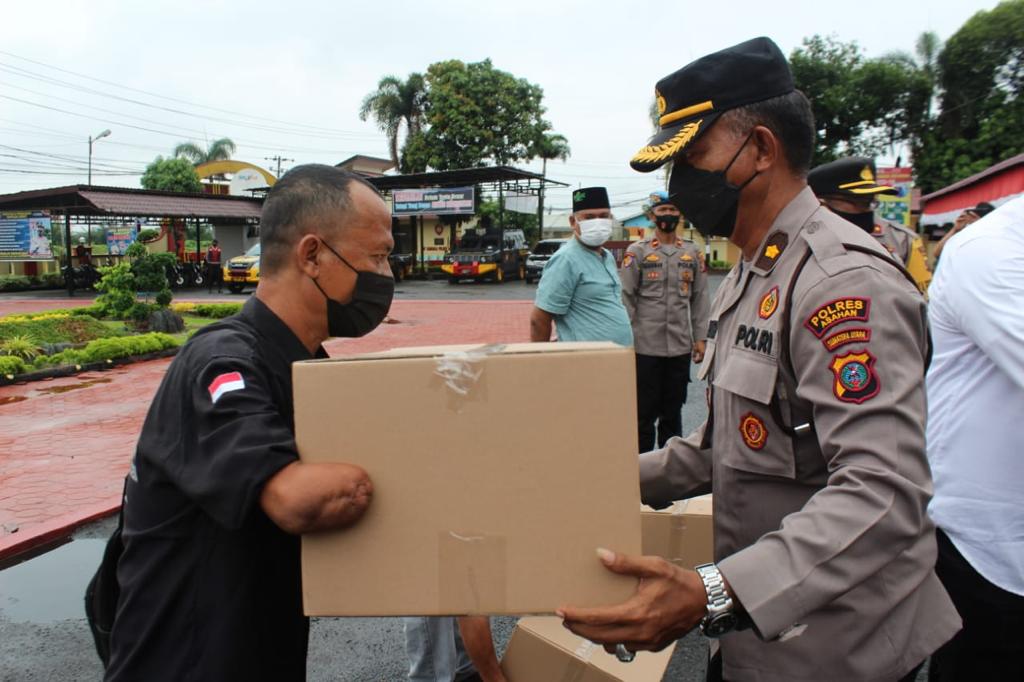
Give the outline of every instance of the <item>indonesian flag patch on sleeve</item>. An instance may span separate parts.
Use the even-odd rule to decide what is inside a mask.
[[[221,374],[212,381],[208,387],[212,402],[215,404],[224,395],[230,392],[245,389],[245,384],[244,379],[238,371]]]

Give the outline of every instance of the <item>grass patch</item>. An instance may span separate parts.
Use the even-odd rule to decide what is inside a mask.
[[[27,338],[38,344],[67,342],[72,343],[81,343],[118,334],[100,321],[86,315],[70,315],[59,313],[50,313],[27,318],[23,316],[8,316],[0,319],[0,341],[16,337]]]

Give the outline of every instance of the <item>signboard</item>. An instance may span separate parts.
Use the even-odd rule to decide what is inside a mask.
[[[911,194],[913,185],[912,168],[908,167],[877,168],[877,183],[892,186],[898,190],[898,194],[894,195],[877,194],[879,205],[876,214],[885,219],[897,224],[907,227],[911,227]]]
[[[475,187],[463,187],[459,188],[434,188],[394,190],[392,194],[393,201],[392,216],[432,215],[470,215],[474,214],[475,194]]]
[[[105,232],[106,243],[109,254],[113,256],[124,255],[129,247],[134,243],[138,229],[136,224],[124,224],[124,225],[108,227]]]
[[[48,211],[21,211],[0,213],[0,261],[40,261],[53,259],[51,244],[51,218]]]

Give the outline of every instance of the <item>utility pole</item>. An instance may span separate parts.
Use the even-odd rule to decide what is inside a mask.
[[[265,160],[276,162],[276,177],[279,178],[281,177],[282,165],[283,162],[294,162],[294,159],[287,158],[283,158],[279,155],[272,157],[265,157]]]

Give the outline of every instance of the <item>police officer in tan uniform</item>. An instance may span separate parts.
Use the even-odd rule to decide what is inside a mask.
[[[676,231],[681,217],[679,210],[669,202],[667,191],[653,192],[647,216],[655,224],[655,234],[650,238],[631,244],[624,255],[620,272],[623,301],[632,325],[636,358],[639,452],[646,452],[656,447],[663,447],[670,438],[681,435],[682,426],[681,411],[686,399],[691,360],[700,363],[704,356],[709,306],[706,269],[702,256],[694,243],[677,237]]]
[[[866,157],[846,157],[814,168],[808,175],[808,184],[821,201],[836,214],[853,223],[876,238],[882,246],[910,272],[920,290],[925,293],[933,275],[927,266],[927,257],[921,237],[910,229],[879,217],[875,212],[877,205],[876,197],[881,194],[897,194],[896,188],[878,183],[876,179],[876,167],[873,159]]]
[[[658,82],[662,130],[631,162],[635,169],[651,171],[671,159],[670,199],[704,234],[728,236],[744,256],[715,293],[702,375],[709,382],[709,420],[693,434],[640,457],[642,500],[657,507],[707,492],[714,492],[715,562],[688,571],[656,557],[634,557],[599,549],[600,560],[612,571],[642,578],[634,597],[614,607],[559,609],[569,629],[627,659],[633,650],[663,648],[699,624],[705,636],[719,638],[720,654],[709,668],[709,679],[768,682],[806,680],[893,682],[912,679],[924,660],[959,629],[960,619],[935,574],[936,544],[926,509],[933,488],[925,455],[923,379],[928,351],[926,304],[903,270],[871,236],[822,207],[806,184],[815,130],[809,102],[794,86],[787,62],[773,41],[761,37],[700,59]]]

